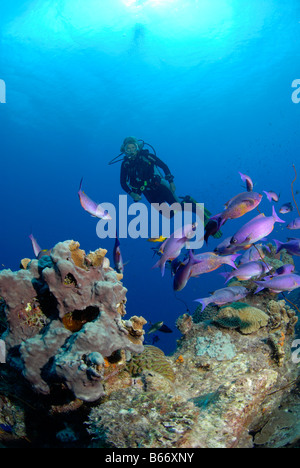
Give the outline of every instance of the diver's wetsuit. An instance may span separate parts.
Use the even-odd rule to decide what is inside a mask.
[[[174,203],[180,203],[183,208],[185,203],[192,204],[192,211],[196,214],[197,202],[192,197],[186,196],[181,202],[170,189],[168,184],[166,184],[165,180],[170,183],[173,182],[173,177],[167,165],[155,155],[146,150],[141,149],[135,157],[125,156],[121,168],[120,183],[125,192],[129,194],[132,192],[139,194],[144,194],[149,203],[161,203],[165,202],[171,205]],[[211,213],[204,207],[204,225],[208,223]],[[211,234],[217,238],[222,236],[221,231]],[[156,167],[161,168],[165,174],[164,179]],[[173,217],[175,213],[172,211],[169,216]]]
[[[149,203],[161,203],[165,202],[171,205],[176,202],[179,202],[175,195],[166,184],[162,182],[162,176],[157,169],[157,167],[161,168],[164,171],[166,180],[171,183],[174,179],[167,165],[156,156],[148,151],[141,149],[135,157],[125,156],[121,168],[120,183],[125,192],[129,193],[133,192],[139,194],[139,195],[144,194]]]

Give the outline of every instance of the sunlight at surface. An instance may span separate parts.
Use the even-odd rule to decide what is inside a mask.
[[[70,35],[110,33],[127,30],[133,27],[138,23],[150,29],[152,33],[158,36],[169,37],[173,36],[179,39],[186,36],[202,35],[214,33],[216,28],[227,29],[231,22],[233,13],[232,0],[85,0],[33,0],[23,14],[13,20],[7,27],[6,32],[28,39],[44,42],[48,39],[47,34],[55,34],[54,41],[68,41]]]
[[[25,5],[23,12],[3,28],[3,37],[21,44],[23,48],[39,53],[40,50],[64,54],[81,52],[83,53],[104,54],[112,59],[118,57],[127,60],[129,56],[150,66],[158,68],[167,65],[185,68],[226,60],[246,45],[254,38],[260,37],[265,28],[267,19],[270,15],[269,6],[265,3],[260,4],[259,10],[253,3],[244,1],[242,8],[239,0],[33,0]],[[22,58],[27,56],[23,53]]]

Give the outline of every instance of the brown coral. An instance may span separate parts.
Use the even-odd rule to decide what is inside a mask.
[[[128,339],[133,343],[137,345],[142,345],[144,332],[143,327],[147,322],[143,317],[132,316],[128,321],[124,321],[124,325],[125,327],[128,331]]]
[[[284,300],[277,301],[273,300],[270,300],[267,306],[270,316],[270,329],[277,329],[281,327],[286,328],[287,333],[293,333],[295,324],[296,324],[298,319],[294,310],[289,307]]]
[[[216,322],[222,326],[228,328],[239,328],[240,332],[244,334],[250,334],[256,332],[259,328],[264,327],[268,324],[269,316],[259,309],[251,306],[246,306],[241,308],[229,307],[221,308],[219,313],[215,319]]]
[[[101,266],[104,260],[107,250],[105,249],[100,248],[93,252],[90,252],[86,257],[87,261],[91,262],[91,265],[95,267],[97,267]]]
[[[71,253],[71,257],[75,265],[81,268],[86,269],[87,269],[87,267],[85,263],[85,251],[81,249],[79,249],[80,245],[79,242],[73,241],[72,239],[69,244],[69,249]]]
[[[177,319],[176,324],[176,326],[180,332],[184,335],[185,335],[190,332],[193,326],[193,321],[192,316],[186,313],[185,313]]]

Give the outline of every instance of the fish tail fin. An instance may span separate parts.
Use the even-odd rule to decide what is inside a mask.
[[[203,262],[203,260],[199,259],[196,258],[193,251],[192,250],[191,248],[189,251],[189,260],[190,266],[192,266],[199,263]]]
[[[156,268],[160,268],[162,276],[164,276],[165,270],[165,259],[164,261],[163,257],[159,257],[161,258],[153,265],[152,269]]]
[[[204,308],[205,309],[209,302],[209,298],[201,298],[203,299],[199,298],[201,299],[196,299],[195,301],[200,303],[202,306],[201,312],[203,312]]]
[[[80,193],[82,187],[83,177],[82,177],[80,181],[79,190]]]
[[[272,202],[272,198],[268,192],[267,191],[263,191],[266,195],[269,202]]]
[[[258,287],[254,293],[255,294],[256,294],[266,288],[265,287],[265,286],[263,281],[255,281],[255,282],[258,286]]]
[[[271,275],[269,276],[265,276],[263,277],[265,281],[268,281],[274,277]]]
[[[219,274],[225,278],[225,285],[232,277],[232,276],[230,272],[222,272]]]
[[[41,249],[34,236],[32,235],[34,234],[30,234],[29,237],[29,238],[31,241],[33,250],[36,257],[38,256],[42,249]]]
[[[282,250],[284,243],[275,239],[272,240],[274,241],[276,248],[276,254],[280,252]]]
[[[237,269],[237,267],[234,262],[241,254],[233,254],[229,256],[228,257],[226,263],[231,266],[235,269]]]
[[[275,222],[284,223],[286,222],[280,218],[279,217],[276,212],[274,206],[272,206],[272,215],[275,221]]]

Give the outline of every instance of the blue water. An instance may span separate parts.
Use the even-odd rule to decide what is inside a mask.
[[[0,266],[17,270],[22,257],[34,257],[28,234],[33,232],[42,248],[48,248],[60,241],[74,238],[87,251],[102,247],[108,249],[111,258],[114,240],[97,238],[96,221],[81,208],[77,194],[80,179],[84,176],[84,189],[95,201],[117,203],[122,190],[119,183],[120,165],[107,165],[118,153],[123,139],[130,134],[143,139],[155,147],[158,156],[168,164],[174,177],[178,195],[190,194],[215,214],[221,212],[225,202],[243,190],[238,170],[252,176],[257,191],[274,190],[281,193],[280,202],[291,201],[291,182],[294,178],[293,163],[299,169],[300,106],[292,102],[292,82],[300,77],[300,5],[298,1],[280,2],[272,0],[90,0],[27,0],[1,3],[0,79],[6,83],[6,103],[0,104],[1,198]],[[144,239],[121,239],[121,246],[125,267],[124,284],[128,289],[127,315],[141,315],[152,322],[162,320],[174,329],[177,317],[187,311],[186,306],[175,297],[169,272],[162,278],[158,269],[153,270],[152,246]],[[219,270],[190,281],[184,290],[176,294],[193,312],[197,299],[225,284]],[[241,219],[228,222],[223,229],[225,236],[232,234],[254,215],[250,213]],[[167,352],[173,351],[179,332],[170,335],[160,335],[159,345]],[[286,239],[292,232],[277,224],[270,238]],[[259,208],[269,215],[272,207],[265,197]],[[219,241],[211,238],[202,251],[212,251]],[[296,216],[296,209],[284,217],[288,222]],[[293,189],[300,190],[298,179]]]

